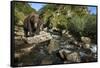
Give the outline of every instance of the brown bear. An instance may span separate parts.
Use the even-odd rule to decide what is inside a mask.
[[[26,38],[27,37],[33,36],[37,34],[39,34],[39,33],[43,28],[43,24],[42,20],[41,20],[39,15],[35,13],[32,13],[28,15],[24,20],[24,28],[23,26],[24,30],[24,34]]]

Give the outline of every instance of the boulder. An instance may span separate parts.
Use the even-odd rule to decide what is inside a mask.
[[[73,62],[81,62],[81,60],[80,56],[77,52],[73,52],[67,55],[69,56],[66,56],[67,60]]]
[[[90,49],[91,45],[89,44],[84,44],[83,47],[85,49]]]
[[[63,36],[67,38],[72,38],[73,37],[70,33],[69,35],[69,31],[63,30],[62,32],[62,36]]]
[[[88,37],[83,37],[82,35],[81,40],[82,42],[86,44],[90,44],[91,43],[91,39]]]
[[[71,51],[66,49],[61,49],[59,52],[61,58],[64,59],[65,57],[64,53],[69,54],[67,53],[71,53]]]
[[[59,45],[57,41],[53,39],[50,41],[50,43],[47,48],[48,49],[48,53],[51,54],[53,53],[51,52],[58,50],[59,49]]]
[[[48,30],[48,29],[47,27],[42,30],[46,31]]]
[[[15,26],[14,28],[16,29],[14,29],[16,32],[20,31],[18,32],[24,32],[23,27]]]
[[[15,36],[14,39],[17,40],[21,40],[22,38],[22,36]]]
[[[92,45],[90,49],[93,53],[97,53],[97,45],[96,44],[92,44]]]
[[[18,36],[24,36],[24,32],[15,32],[15,35]]]
[[[23,21],[19,20],[20,21],[16,24],[19,26],[23,26]]]
[[[91,45],[91,39],[88,37],[81,37],[81,40],[83,44],[82,47],[86,49],[90,49]]]
[[[61,57],[64,61],[65,63],[65,61],[74,62],[81,62],[80,56],[79,53],[70,51],[71,50],[63,49],[59,51],[59,53]]]

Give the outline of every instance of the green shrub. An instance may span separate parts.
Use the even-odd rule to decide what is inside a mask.
[[[96,43],[98,42],[96,42],[97,40],[97,29],[96,16],[95,15],[91,15],[87,17],[87,21],[85,25],[84,31],[84,35],[89,37],[94,40],[91,40]]]

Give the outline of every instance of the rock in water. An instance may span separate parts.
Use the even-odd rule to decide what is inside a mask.
[[[59,51],[59,53],[62,59],[64,59],[64,61],[73,62],[81,62],[80,56],[79,53],[75,52],[71,52],[70,50],[63,49]]]
[[[90,44],[85,44],[84,43],[83,48],[88,49],[91,47]]]
[[[59,53],[62,59],[66,58],[65,57],[64,53],[67,53],[65,54],[71,53],[71,51],[66,49],[63,49],[59,51]]]
[[[91,43],[91,39],[88,37],[81,37],[81,41],[86,44],[90,44]]]
[[[52,39],[50,42],[50,45],[49,43],[47,50],[48,48],[48,53],[51,54],[53,53],[51,52],[58,50],[59,49],[59,45],[56,40]]]
[[[91,47],[91,39],[88,37],[81,37],[81,41],[85,44],[83,44],[83,48],[88,49]]]
[[[96,44],[92,44],[92,45],[90,49],[93,53],[97,53],[97,45]]]
[[[67,56],[67,60],[73,62],[81,62],[80,55],[76,52],[74,52],[72,53]]]
[[[41,35],[37,35],[33,37],[28,37],[25,39],[28,44],[37,44],[43,42],[48,41],[52,39],[52,36],[49,34],[51,33],[43,32],[41,33],[39,34]]]

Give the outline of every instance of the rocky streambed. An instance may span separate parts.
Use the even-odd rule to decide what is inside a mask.
[[[39,41],[39,43],[35,43],[35,44],[32,43],[30,44],[25,41],[28,41],[24,39],[24,41],[21,37],[21,39],[15,39],[15,64],[16,66],[31,65],[40,65],[55,64],[63,64],[72,63],[87,62],[96,62],[97,60],[97,44],[92,43],[88,43],[88,44],[83,42],[82,40],[82,42],[78,41],[71,35],[67,33],[67,32],[62,35],[62,36],[57,33],[47,32],[42,31],[42,32],[47,33],[46,36],[42,35],[45,36],[43,37],[42,36],[42,41],[44,40],[44,41],[45,42],[40,42],[40,38]],[[46,38],[45,39],[44,38],[45,37],[47,36],[48,37]],[[44,33],[40,33],[41,36],[42,34]],[[30,43],[29,39],[28,40]],[[45,40],[46,39],[46,42]]]

